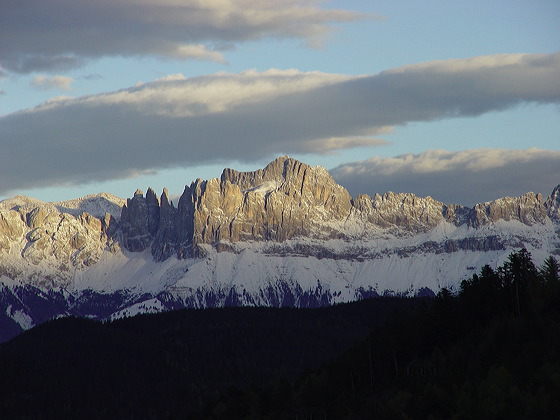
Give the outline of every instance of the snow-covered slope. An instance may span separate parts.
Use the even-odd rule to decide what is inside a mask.
[[[407,194],[360,195],[354,199],[322,168],[315,168],[283,156],[259,171],[242,173],[226,168],[220,180],[196,181],[186,188],[176,207],[169,201],[166,190],[160,198],[150,189],[145,195],[140,191],[126,201],[105,193],[60,203],[47,203],[20,196],[0,202],[0,324],[10,331],[26,328],[54,317],[67,314],[105,318],[185,307],[202,307],[230,305],[319,306],[385,294],[417,295],[435,293],[443,287],[456,289],[462,279],[472,276],[487,264],[493,267],[500,265],[514,249],[526,247],[539,265],[549,254],[560,254],[560,185],[545,202],[540,195],[530,193],[465,208]]]

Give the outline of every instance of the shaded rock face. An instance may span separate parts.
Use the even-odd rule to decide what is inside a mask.
[[[128,199],[126,204],[123,206],[121,214],[121,228],[124,247],[134,252],[145,250],[151,243],[159,228],[160,208],[159,201],[154,191],[150,188],[144,198],[142,190],[137,190],[132,199]]]
[[[168,258],[178,251],[179,230],[178,212],[169,200],[167,189],[164,189],[160,201],[160,206],[157,211],[153,211],[152,215],[157,218],[157,230],[151,234],[154,238],[151,247],[152,254],[157,261],[162,261]]]
[[[556,188],[551,197],[544,203],[540,194],[529,193],[517,198],[507,197],[487,203],[478,204],[473,208],[445,204],[429,197],[422,198],[411,194],[389,192],[371,197],[362,193],[353,200],[345,188],[337,184],[324,168],[310,166],[285,156],[277,159],[262,169],[251,172],[240,172],[226,168],[220,178],[206,181],[198,179],[185,188],[176,209],[170,201],[166,189],[159,200],[151,188],[144,197],[140,190],[123,206],[121,220],[122,242],[130,251],[142,251],[151,246],[151,253],[159,262],[175,255],[180,258],[200,256],[200,245],[209,244],[223,250],[232,248],[229,244],[241,241],[263,241],[280,242],[300,237],[322,239],[367,237],[370,231],[386,229],[406,235],[428,232],[443,221],[458,226],[463,224],[475,228],[502,220],[516,220],[527,225],[544,224],[548,217],[560,221],[560,187]],[[492,239],[489,243],[449,243],[444,248],[449,251],[455,249],[499,249],[503,244]],[[32,219],[40,219],[43,215],[35,214]]]
[[[552,193],[546,201],[545,204],[549,218],[557,222],[560,222],[560,185],[558,185],[553,191]]]

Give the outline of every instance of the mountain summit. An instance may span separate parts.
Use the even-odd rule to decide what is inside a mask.
[[[318,306],[383,294],[401,294],[435,293],[442,287],[455,288],[461,280],[487,264],[494,267],[500,264],[513,248],[526,247],[541,261],[552,253],[560,254],[560,185],[545,201],[540,194],[528,193],[520,197],[507,197],[468,208],[410,194],[388,192],[371,197],[363,194],[353,198],[323,167],[313,167],[284,155],[254,173],[224,169],[220,179],[196,180],[186,187],[175,207],[165,189],[159,198],[151,188],[145,194],[138,189],[127,201],[105,193],[61,203],[47,203],[20,196],[0,202],[0,295],[5,315],[0,320],[14,330],[28,327],[51,317],[66,314],[86,315],[101,318],[184,307],[201,307],[229,305]]]

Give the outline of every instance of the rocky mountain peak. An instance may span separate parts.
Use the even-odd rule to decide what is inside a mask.
[[[337,184],[327,170],[319,166],[314,167],[287,156],[282,156],[269,163],[264,169],[259,169],[255,171],[245,172],[239,172],[235,170],[227,168],[222,172],[221,179],[222,183],[226,181],[239,186],[243,191],[257,188],[265,184],[280,186],[287,183],[295,185],[299,185],[303,184],[305,175],[314,174],[323,177],[327,184]]]
[[[560,222],[560,185],[557,185],[554,189],[544,204],[547,211],[548,216],[553,220]]]
[[[123,241],[125,248],[135,252],[144,250],[152,243],[154,229],[153,227],[157,222],[152,218],[154,211],[154,205],[160,206],[157,200],[154,203],[154,196],[148,194],[149,198],[145,198],[142,191],[137,189],[132,199],[127,199],[127,203],[123,206],[121,214],[121,228],[123,237]],[[154,193],[150,188],[148,191]]]

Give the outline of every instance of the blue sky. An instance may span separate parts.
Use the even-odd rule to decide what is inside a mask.
[[[258,169],[279,155],[288,154],[309,164],[325,166],[354,196],[359,193],[408,192],[465,205],[533,190],[548,195],[560,181],[560,3],[556,1],[331,1],[206,1],[204,10],[192,6],[198,2],[169,0],[122,0],[106,1],[34,0],[36,8],[0,0],[0,140],[3,152],[0,158],[0,199],[21,194],[52,202],[105,191],[127,198],[138,188],[168,189],[175,196],[195,178],[218,177],[225,166],[244,171]]]

